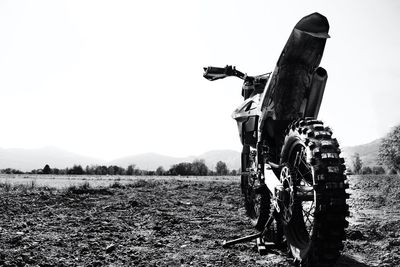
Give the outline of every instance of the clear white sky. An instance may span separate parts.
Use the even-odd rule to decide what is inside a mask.
[[[252,76],[273,70],[275,63],[294,25],[304,16],[316,11],[328,17],[331,28],[322,64],[328,71],[329,78],[319,117],[332,127],[342,145],[354,145],[368,142],[385,134],[393,126],[400,123],[400,1],[391,0],[325,1],[257,1],[209,0],[85,1],[81,0],[73,1],[11,1],[0,0],[0,148],[36,148],[44,146],[55,146],[85,155],[108,159],[146,152],[156,152],[173,156],[196,155],[212,149],[241,149],[235,122],[229,115],[242,101],[240,94],[241,82],[233,78],[210,83],[202,77],[202,67],[210,65],[221,66],[231,64]]]

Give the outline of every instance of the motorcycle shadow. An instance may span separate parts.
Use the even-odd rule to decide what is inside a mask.
[[[337,262],[335,266],[336,267],[371,267],[375,265],[369,265],[359,261],[356,259],[350,256],[346,255],[342,255]]]

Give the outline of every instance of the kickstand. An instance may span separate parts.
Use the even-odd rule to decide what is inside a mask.
[[[223,248],[227,248],[233,245],[250,241],[256,239],[257,248],[260,254],[263,255],[267,254],[267,247],[274,247],[275,245],[274,243],[270,242],[264,242],[262,237],[264,236],[271,225],[274,219],[275,218],[271,215],[268,219],[266,224],[265,224],[263,232],[255,234],[250,235],[236,239],[228,241],[225,240],[222,245]]]

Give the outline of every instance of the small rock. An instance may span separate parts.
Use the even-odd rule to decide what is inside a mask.
[[[155,245],[153,246],[158,247],[164,247],[164,244],[159,241],[153,244]]]
[[[194,235],[189,237],[192,242],[198,242],[202,240],[202,237],[198,235]]]
[[[129,203],[130,206],[131,204],[131,207],[135,207],[139,206],[139,202],[135,200],[129,200],[128,204]]]
[[[8,241],[12,244],[16,244],[20,243],[20,242],[22,239],[22,235],[18,235],[18,236],[13,237]]]
[[[104,261],[106,259],[105,256],[101,255],[98,255],[97,258],[99,261]]]
[[[361,231],[357,230],[353,230],[347,233],[347,235],[348,239],[351,240],[364,240],[365,238]]]
[[[156,231],[158,231],[162,229],[162,227],[158,225],[155,225],[152,229]]]
[[[390,246],[400,246],[400,239],[396,239],[394,240],[390,240],[389,243]]]
[[[110,253],[116,249],[116,245],[115,244],[111,244],[107,246],[106,249],[106,253]]]
[[[98,266],[102,266],[102,262],[100,261],[93,261],[91,265],[91,266],[95,267]]]

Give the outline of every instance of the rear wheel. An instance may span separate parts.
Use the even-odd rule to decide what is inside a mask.
[[[281,208],[280,217],[283,222],[284,233],[291,253],[300,266],[332,266],[338,258],[343,247],[342,241],[345,237],[344,229],[347,227],[348,223],[345,219],[348,214],[348,206],[345,200],[349,197],[344,190],[349,186],[345,183],[344,166],[344,160],[339,157],[340,151],[337,140],[331,138],[332,132],[329,128],[323,126],[323,122],[313,119],[303,119],[291,124],[287,132],[282,152],[280,179],[283,185],[282,194],[280,204]]]

